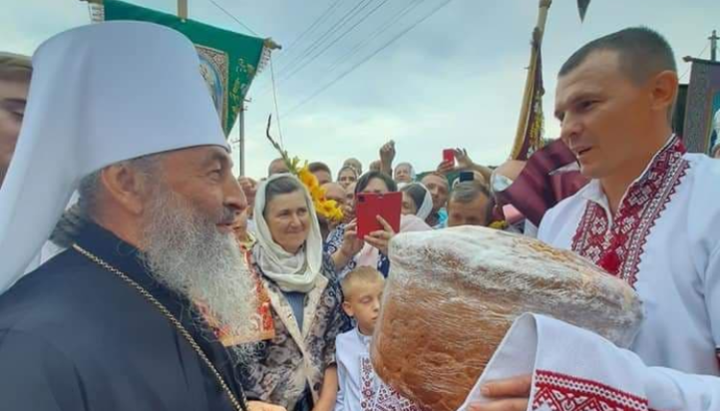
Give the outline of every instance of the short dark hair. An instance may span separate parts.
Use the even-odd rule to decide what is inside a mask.
[[[313,162],[308,165],[309,172],[314,173],[318,171],[325,171],[329,174],[332,175],[332,173],[329,167],[325,163],[321,162]]]
[[[426,196],[427,190],[422,184],[418,183],[411,183],[401,188],[400,191],[408,194],[415,204],[416,208],[419,209],[422,205]]]
[[[374,179],[381,179],[385,183],[388,188],[389,192],[398,192],[397,184],[391,177],[386,174],[382,172],[374,171],[370,171],[361,176],[357,182],[355,190],[355,194],[361,193],[366,189],[370,182]]]
[[[29,82],[32,75],[32,63],[30,57],[23,55],[5,52],[0,52],[0,79],[4,80]]]
[[[477,182],[471,181],[465,181],[457,184],[453,189],[450,195],[449,202],[458,202],[464,204],[470,203],[482,195],[489,199],[492,197],[488,189],[483,185]]]
[[[357,179],[358,175],[358,172],[355,167],[347,165],[348,166],[344,166],[339,170],[337,178],[339,179],[341,174],[345,171],[350,171],[354,174],[356,179]]]
[[[487,187],[475,181],[466,181],[457,184],[452,191],[448,203],[448,211],[450,211],[451,204],[455,202],[462,204],[466,204],[471,202],[482,196],[486,197],[488,201],[484,214],[486,225],[493,221],[493,213],[496,202]]]
[[[588,43],[575,52],[563,65],[560,70],[559,76],[567,75],[579,66],[593,53],[599,51],[613,51],[619,54],[621,70],[636,84],[642,84],[650,77],[662,71],[669,70],[677,72],[676,62],[672,48],[664,37],[652,29],[645,27],[631,27],[594,40]]]
[[[436,171],[431,171],[422,176],[421,181],[430,176],[434,176],[438,177],[444,181],[448,188],[448,190],[451,186],[449,181],[446,175],[444,175]]]

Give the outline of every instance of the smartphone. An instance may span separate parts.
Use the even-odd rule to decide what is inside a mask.
[[[397,192],[383,194],[367,193],[358,193],[356,201],[357,235],[361,240],[367,235],[374,231],[383,230],[381,223],[377,220],[377,216],[380,216],[389,223],[395,233],[398,233],[400,228],[400,220],[402,205],[402,193]]]
[[[447,163],[452,163],[454,166],[455,162],[455,150],[453,149],[444,149],[443,152],[443,161]]]
[[[464,171],[459,173],[459,182],[474,181],[474,173],[470,171]]]

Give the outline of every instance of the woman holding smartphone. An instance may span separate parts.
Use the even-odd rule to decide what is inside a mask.
[[[363,239],[365,244],[361,251],[344,266],[336,263],[340,278],[357,266],[370,266],[375,268],[387,278],[390,268],[390,261],[388,257],[388,251],[389,243],[396,234],[388,222],[379,215],[378,220],[383,229],[374,231]],[[358,180],[355,190],[356,200],[359,194],[386,194],[398,191],[396,182],[386,173],[372,171],[365,174]],[[400,220],[400,227],[399,232],[422,231],[431,229],[423,220],[413,215],[401,215]],[[338,249],[342,247],[342,239],[338,236],[329,240]],[[357,207],[362,207],[359,202],[355,201],[357,215]],[[355,230],[356,225],[352,225]]]

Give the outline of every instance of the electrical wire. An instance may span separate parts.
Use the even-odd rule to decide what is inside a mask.
[[[690,64],[683,74],[680,76],[679,81],[682,81],[690,71],[692,67],[692,64]],[[708,42],[700,53],[696,55],[698,59],[699,58],[705,53],[705,52],[710,45],[710,42]]]
[[[291,72],[284,77],[281,81],[288,81],[327,51],[340,41],[344,37],[355,29],[388,2],[388,0],[383,0],[378,5],[365,15],[352,26],[347,29],[347,30],[337,37],[329,44],[324,48],[314,55],[308,60],[303,64],[297,67]]]
[[[227,15],[252,34],[259,37],[258,33],[251,29],[251,28],[241,21],[231,13],[220,5],[214,0],[207,0]]]
[[[375,31],[354,46],[350,51],[334,61],[325,72],[332,72],[339,66],[353,58],[361,49],[384,33],[426,0],[411,0],[405,7],[397,12],[380,27]]]
[[[325,40],[341,29],[361,11],[370,4],[373,0],[362,0],[348,11],[329,28],[323,33],[312,43],[301,52],[296,58],[280,67],[278,71],[279,76],[283,75],[294,66],[305,60],[310,53],[312,53],[325,42]]]
[[[339,81],[363,65],[384,50],[401,38],[406,34],[453,1],[451,0],[446,0],[440,4],[418,20],[397,34],[379,48],[367,56],[362,60],[345,71],[331,81],[314,92],[302,101],[294,106],[284,114],[286,117],[300,109]]]
[[[277,125],[280,139],[280,143],[281,147],[284,147],[283,136],[282,131],[280,114],[278,106],[278,103],[274,70],[272,55],[270,58],[271,79],[272,83],[272,87],[274,102],[275,109],[277,121]]]

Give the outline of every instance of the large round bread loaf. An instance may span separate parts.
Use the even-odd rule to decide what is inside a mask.
[[[554,249],[537,240],[486,228],[474,227],[461,227],[436,231],[407,233],[396,236],[390,246],[391,269],[386,288],[382,311],[377,323],[371,351],[374,368],[380,377],[407,398],[432,411],[454,411],[461,405],[514,320],[524,312],[546,314],[597,333],[626,348],[632,342],[641,321],[641,304],[633,289],[620,280],[602,271],[589,261],[568,251]]]

